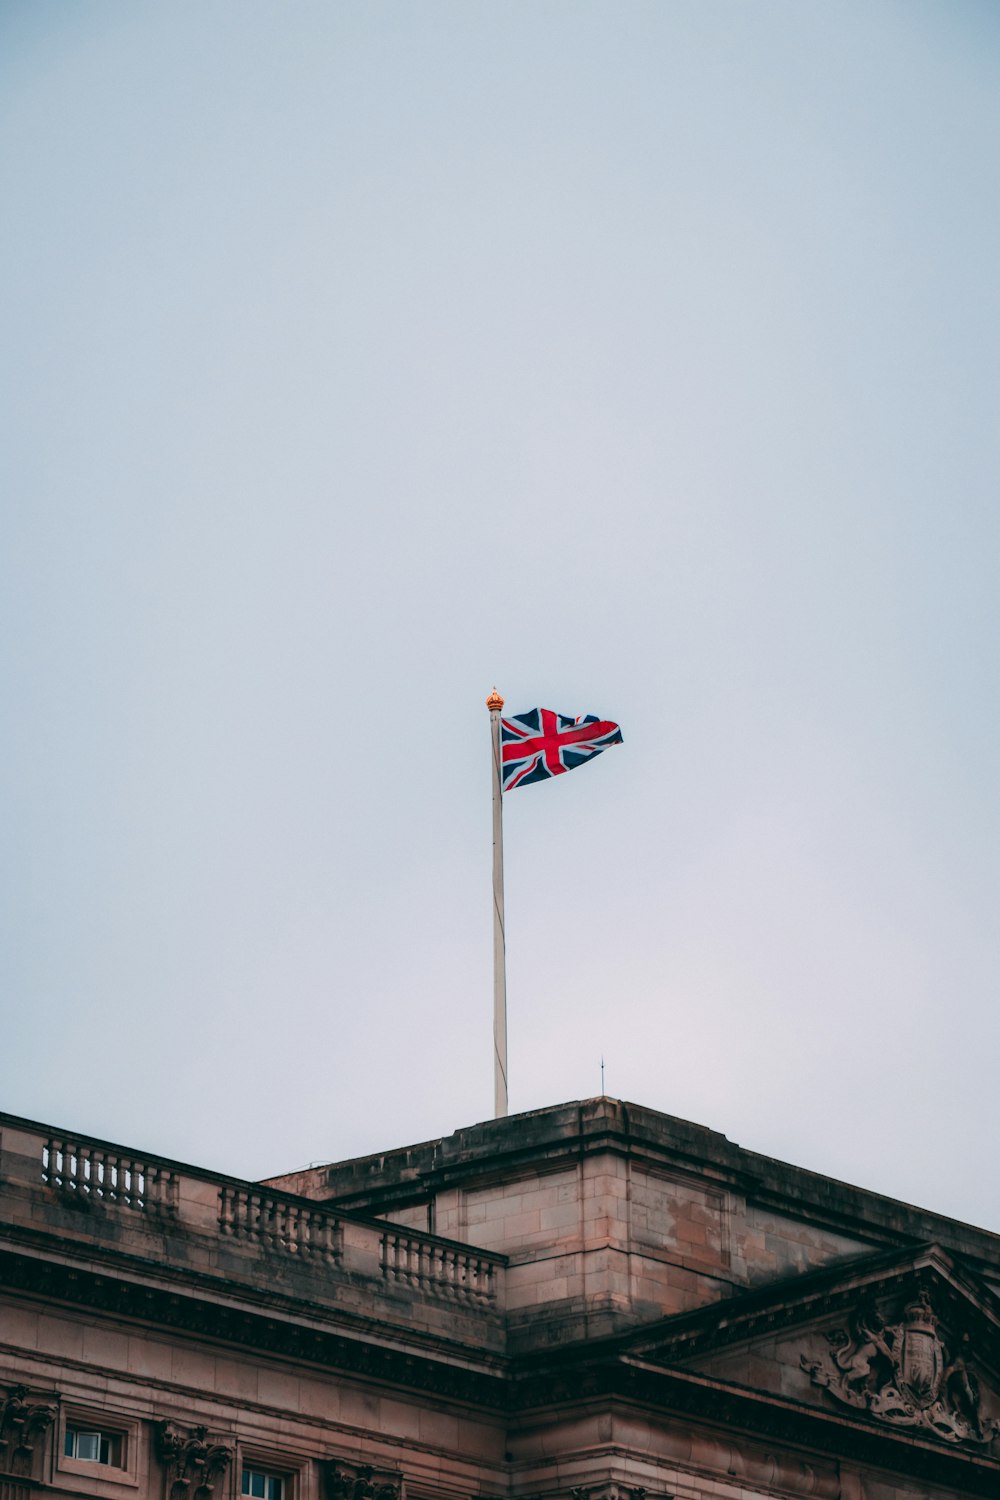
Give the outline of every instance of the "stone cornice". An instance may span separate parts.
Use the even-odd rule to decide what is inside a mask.
[[[516,1379],[511,1405],[521,1415],[586,1402],[604,1405],[610,1400],[654,1410],[659,1414],[694,1418],[733,1436],[733,1431],[787,1444],[803,1452],[813,1451],[891,1473],[917,1477],[924,1482],[995,1500],[1000,1484],[1000,1461],[964,1450],[959,1452],[909,1434],[888,1433],[838,1414],[805,1407],[786,1399],[726,1384],[685,1371],[667,1370],[624,1359],[604,1363],[581,1359],[544,1364],[534,1359],[531,1372],[526,1359]]]
[[[590,1154],[611,1150],[651,1169],[690,1175],[779,1213],[876,1244],[898,1247],[936,1241],[1000,1273],[1000,1235],[995,1234],[742,1148],[709,1128],[623,1101],[598,1098],[485,1122],[437,1140],[296,1175],[309,1181],[308,1195],[352,1212],[385,1213],[389,1204],[400,1207],[457,1187],[482,1187],[524,1174],[561,1169]]]
[[[93,1309],[121,1319],[251,1349],[281,1358],[334,1368],[371,1380],[432,1391],[446,1399],[485,1408],[502,1407],[504,1384],[497,1370],[481,1368],[498,1361],[479,1360],[480,1368],[471,1368],[456,1349],[450,1358],[433,1358],[413,1341],[409,1347],[394,1346],[376,1338],[377,1322],[366,1331],[356,1321],[351,1335],[320,1323],[314,1306],[274,1296],[251,1303],[241,1285],[228,1288],[232,1295],[224,1300],[216,1280],[188,1273],[164,1282],[131,1275],[123,1257],[109,1258],[106,1264],[70,1262],[9,1248],[0,1248],[0,1288],[77,1308]]]
[[[932,1245],[860,1256],[807,1274],[787,1278],[664,1321],[659,1325],[617,1336],[607,1344],[633,1356],[673,1364],[724,1347],[839,1313],[852,1306],[862,1291],[877,1292],[896,1286],[903,1289],[923,1275],[935,1273],[940,1283],[939,1296],[952,1307],[959,1321],[976,1320],[978,1357],[1000,1374],[1000,1298],[938,1246]]]

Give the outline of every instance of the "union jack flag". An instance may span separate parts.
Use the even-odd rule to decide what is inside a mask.
[[[593,715],[571,718],[546,709],[536,708],[517,716],[501,719],[502,790],[509,791],[516,787],[550,778],[580,766],[612,745],[623,743],[619,725]]]

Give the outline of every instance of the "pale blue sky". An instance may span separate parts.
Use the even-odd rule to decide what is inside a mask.
[[[626,744],[574,775],[513,794],[506,810],[512,1110],[598,1093],[603,1051],[608,1092],[711,1125],[741,1144],[1000,1229],[1000,1203],[982,1154],[996,1135],[1000,873],[999,603],[1000,11],[993,3],[679,3],[0,4],[0,424],[3,764],[4,1108],[238,1173],[260,1175],[436,1135],[488,1116],[491,1105],[488,691],[495,681],[513,711],[540,705],[619,719]]]

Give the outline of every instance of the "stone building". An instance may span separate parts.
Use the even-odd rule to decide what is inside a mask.
[[[747,1500],[751,1496],[815,1496],[822,1500],[906,1500],[1000,1495],[1000,1237],[744,1151],[712,1131],[620,1101],[600,1098],[477,1125],[441,1140],[256,1184],[0,1115],[0,1500],[52,1496],[222,1500],[248,1493],[269,1500]]]

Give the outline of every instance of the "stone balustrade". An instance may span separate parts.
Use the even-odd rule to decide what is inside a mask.
[[[452,1300],[476,1303],[492,1303],[496,1297],[494,1260],[477,1252],[436,1242],[410,1231],[384,1231],[381,1237],[380,1265],[384,1276],[398,1283]]]
[[[39,1227],[49,1220],[54,1233],[114,1245],[132,1254],[160,1263],[166,1242],[173,1256],[183,1241],[185,1261],[191,1268],[237,1281],[259,1282],[261,1257],[267,1257],[275,1284],[313,1301],[362,1306],[381,1295],[398,1308],[401,1295],[408,1301],[407,1319],[425,1317],[429,1330],[462,1313],[501,1326],[506,1258],[502,1255],[360,1215],[341,1212],[277,1187],[235,1179],[146,1154],[141,1156],[102,1141],[54,1133],[14,1117],[0,1115],[0,1175],[6,1187],[0,1203],[0,1226],[22,1222]]]
[[[275,1251],[301,1257],[320,1259],[330,1264],[339,1262],[343,1253],[343,1228],[339,1218],[312,1205],[269,1191],[223,1183],[219,1196],[219,1227],[222,1234],[249,1241]]]
[[[177,1213],[178,1181],[177,1172],[89,1142],[49,1136],[41,1150],[41,1177],[43,1182],[63,1193],[143,1212],[153,1212],[172,1215]]]

